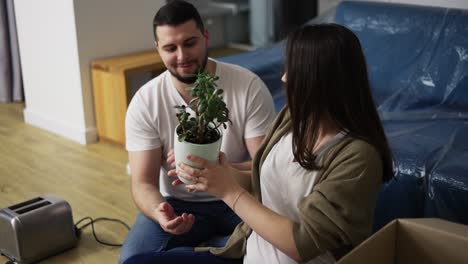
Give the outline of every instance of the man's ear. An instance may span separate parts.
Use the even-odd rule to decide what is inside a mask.
[[[159,53],[159,47],[158,42],[156,39],[154,42],[154,46]]]
[[[209,42],[210,37],[209,39],[209,33],[207,29],[204,29],[203,35],[205,38],[208,45]]]

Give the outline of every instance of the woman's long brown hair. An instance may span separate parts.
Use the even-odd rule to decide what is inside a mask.
[[[374,146],[380,154],[383,162],[383,181],[387,181],[393,177],[391,153],[388,144],[371,92],[365,58],[359,40],[352,31],[340,25],[334,24],[320,24],[318,25],[308,25],[297,30],[289,36],[286,48],[286,91],[288,107],[291,113],[293,138],[293,151],[295,159],[305,168],[311,170],[318,168],[313,150],[318,138],[320,121],[327,118],[333,122],[342,130],[346,132],[351,136],[365,141]]]

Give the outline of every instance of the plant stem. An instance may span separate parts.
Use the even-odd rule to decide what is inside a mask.
[[[203,143],[204,133],[204,126],[203,124],[204,114],[201,114],[198,120],[198,131],[197,140],[199,144]]]

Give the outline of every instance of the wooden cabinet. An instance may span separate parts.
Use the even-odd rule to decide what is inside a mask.
[[[166,69],[158,54],[155,50],[148,51],[98,60],[92,62],[92,79],[97,132],[100,140],[110,141],[123,146],[125,143],[125,116],[128,105],[131,99],[130,84],[130,75],[135,74],[148,72],[156,76]],[[243,51],[235,48],[218,48],[210,50],[210,57],[219,57],[231,55]]]

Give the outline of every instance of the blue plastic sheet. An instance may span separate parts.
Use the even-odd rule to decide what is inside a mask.
[[[394,218],[409,217],[437,217],[464,224],[468,223],[468,142],[467,138],[468,132],[468,121],[454,119],[450,120],[409,120],[385,121],[384,126],[394,157],[395,181],[388,184],[383,188],[379,202],[376,217],[376,226],[382,226]]]
[[[368,64],[369,73],[376,102],[381,112],[404,112],[408,114],[412,111],[420,112],[424,109],[428,112],[444,110],[466,113],[468,109],[468,11],[453,9],[380,3],[344,2],[336,10],[336,22],[344,25],[354,31],[361,41]]]
[[[254,72],[264,81],[273,97],[276,111],[279,112],[286,102],[285,95],[281,79],[284,69],[284,42],[281,42],[270,48],[259,49],[253,52],[248,52],[227,57],[221,58],[219,60],[224,62],[236,64],[244,67]]]
[[[468,136],[468,65],[468,11],[454,9],[383,3],[355,2],[345,2],[340,3],[336,11],[336,22],[344,25],[354,31],[360,40],[366,57],[372,90],[394,157],[396,180],[384,186],[380,195],[376,219],[377,228],[396,217],[437,217],[461,223],[468,224]]]

